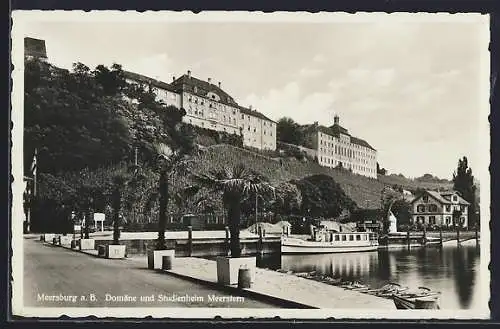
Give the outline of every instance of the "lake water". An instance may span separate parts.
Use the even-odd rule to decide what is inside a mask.
[[[424,286],[436,291],[441,291],[440,305],[441,309],[471,309],[484,306],[484,300],[489,298],[481,295],[480,286],[480,256],[479,248],[475,246],[450,246],[441,248],[432,247],[414,249],[382,250],[371,252],[316,255],[271,255],[258,258],[258,266],[264,268],[279,269],[296,272],[307,272],[316,271],[317,273],[347,280],[358,280],[375,288],[380,287],[390,282],[398,283],[404,286],[413,287]]]

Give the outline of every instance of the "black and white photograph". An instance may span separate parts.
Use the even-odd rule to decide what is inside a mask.
[[[489,319],[490,216],[489,39],[489,16],[480,14],[240,12],[30,11],[12,12],[12,176],[12,314],[27,317],[90,316],[124,318],[266,318],[327,319]]]

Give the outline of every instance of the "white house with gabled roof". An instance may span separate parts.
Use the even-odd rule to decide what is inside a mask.
[[[465,200],[455,191],[441,192],[426,190],[420,195],[414,198],[411,202],[411,222],[414,224],[425,224],[426,226],[441,225],[448,227],[457,226],[453,216],[455,210],[461,211],[460,218],[460,223],[462,223],[462,227],[467,228],[468,208],[471,204]]]

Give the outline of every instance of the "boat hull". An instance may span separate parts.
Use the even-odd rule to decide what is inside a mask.
[[[316,242],[302,241],[298,242],[294,241],[283,241],[281,247],[281,254],[318,254],[339,253],[358,252],[362,252],[375,251],[379,249],[377,244],[351,245],[347,244],[342,245],[336,244]]]
[[[428,297],[406,298],[395,295],[394,294],[393,299],[394,303],[397,309],[439,309],[438,302],[437,298]]]

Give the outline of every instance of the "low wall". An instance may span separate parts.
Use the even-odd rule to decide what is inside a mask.
[[[195,257],[218,256],[227,255],[229,249],[227,240],[223,239],[194,239],[190,244],[188,239],[180,239],[178,240],[166,240],[167,246],[175,246],[176,256],[181,257],[187,257],[191,256]],[[267,237],[260,240],[259,238],[247,239],[241,239],[240,243],[242,247],[242,255],[281,253],[281,241],[280,237]],[[149,250],[155,248],[156,240],[147,239],[137,239],[129,240],[120,240],[120,244],[125,244],[127,247],[127,255],[146,255]],[[96,237],[95,246],[112,244],[112,240],[100,240]]]

